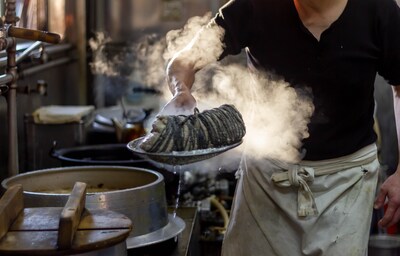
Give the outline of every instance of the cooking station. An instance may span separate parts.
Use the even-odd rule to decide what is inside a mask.
[[[235,173],[242,155],[237,149],[244,148],[242,141],[212,149],[179,153],[146,152],[140,147],[144,136],[149,134],[160,110],[171,96],[165,83],[165,60],[169,57],[168,46],[176,47],[175,42],[167,42],[167,34],[172,37],[194,17],[202,19],[208,15],[214,15],[228,0],[28,0],[5,0],[0,3],[0,250],[0,255],[72,255],[199,256],[220,256],[221,245],[228,223],[236,182]],[[400,246],[399,229],[396,225],[384,231],[375,224],[383,212],[375,211],[371,229],[370,254],[391,253],[399,254]],[[386,99],[391,96],[379,76],[376,82],[377,118],[383,136],[394,134],[391,116],[392,107]],[[391,158],[398,147],[392,137],[381,137],[380,159],[384,173],[395,168],[398,160]],[[207,85],[212,79],[213,71],[205,71],[203,82]],[[246,57],[239,53],[234,62],[245,63]],[[224,161],[235,159],[229,165]]]
[[[172,162],[145,156],[134,148],[128,149],[128,143],[147,134],[157,113],[165,102],[164,63],[157,49],[168,31],[181,28],[190,17],[217,11],[226,1],[155,1],[125,0],[120,1],[94,0],[30,0],[8,0],[0,4],[0,14],[3,18],[0,23],[0,70],[0,122],[2,126],[0,136],[0,180],[2,185],[0,195],[0,255],[105,255],[160,255],[160,251],[165,255],[218,255],[235,184],[234,176],[231,169],[212,177],[197,168],[183,166],[214,157],[240,144],[215,152],[203,154],[196,158],[184,156]],[[152,66],[147,57],[158,56],[157,64]],[[113,230],[121,235],[104,236],[105,230]],[[69,209],[74,209],[74,215],[63,215]],[[90,236],[96,239],[88,241]]]

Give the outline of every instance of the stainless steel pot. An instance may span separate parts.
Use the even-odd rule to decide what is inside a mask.
[[[130,218],[133,224],[133,229],[127,241],[127,249],[139,247],[163,241],[177,236],[184,228],[185,224],[179,217],[173,217],[168,214],[163,177],[160,173],[142,168],[115,166],[76,166],[41,170],[20,174],[2,181],[2,187],[6,189],[15,184],[22,184],[24,192],[24,199],[25,207],[63,207],[68,199],[69,193],[76,181],[85,182],[89,187],[86,199],[86,208],[91,209],[107,209],[119,212]],[[97,192],[91,192],[91,188],[97,190]]]
[[[398,235],[394,235],[381,234],[377,235],[371,235],[369,240],[368,253],[369,256],[396,256],[400,255],[400,236]]]
[[[127,247],[126,242],[123,242],[107,248],[106,248],[93,251],[80,254],[74,254],[74,256],[124,256],[128,255],[127,252]]]

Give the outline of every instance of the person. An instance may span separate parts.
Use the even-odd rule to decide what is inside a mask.
[[[373,129],[375,104],[373,95],[375,78],[378,73],[392,86],[397,132],[400,136],[400,9],[394,0],[231,0],[222,7],[208,25],[224,29],[222,53],[214,59],[193,58],[195,51],[202,51],[201,47],[194,47],[202,37],[201,33],[184,49],[178,53],[169,61],[166,72],[168,85],[174,97],[162,108],[161,114],[191,114],[197,103],[191,92],[196,72],[214,61],[221,60],[226,56],[239,54],[244,48],[250,69],[275,75],[297,88],[311,88],[315,110],[308,125],[309,137],[303,140],[304,158],[297,163],[287,163],[272,159],[268,161],[248,164],[248,168],[243,168],[237,185],[228,228],[223,243],[222,254],[227,256],[242,255],[366,255],[373,207],[377,209],[386,206],[385,214],[379,222],[380,227],[386,227],[396,224],[400,218],[400,167],[383,182],[376,194],[379,164],[377,159],[376,134]]]

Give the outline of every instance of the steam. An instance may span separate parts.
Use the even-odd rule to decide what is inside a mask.
[[[163,54],[166,48],[166,41],[155,34],[145,35],[139,40],[134,42],[115,42],[103,33],[97,33],[94,37],[89,40],[89,45],[92,51],[92,61],[89,65],[92,73],[95,77],[94,95],[95,101],[97,107],[103,107],[107,105],[115,104],[115,101],[120,101],[127,96],[135,100],[139,98],[134,95],[133,88],[138,87],[142,88],[155,89],[166,87],[165,82],[165,61],[163,58]],[[158,109],[162,104],[153,101],[142,107],[150,109]]]
[[[161,39],[153,34],[145,36],[136,44],[132,45],[132,50],[135,54],[135,59],[131,61],[133,68],[133,72],[129,76],[129,80],[139,81],[146,86],[152,88],[157,89],[161,88],[166,87],[165,82],[165,60],[162,58],[166,48],[166,43],[165,39]]]
[[[163,57],[170,58],[174,53],[185,51],[186,47],[191,47],[190,55],[184,55],[189,61],[200,60],[199,66],[212,63],[196,74],[196,79],[193,89],[193,95],[197,100],[200,111],[227,103],[235,105],[242,114],[247,128],[247,133],[245,137],[244,150],[245,154],[258,158],[276,158],[284,161],[297,162],[302,158],[301,148],[303,139],[308,137],[307,125],[314,109],[309,92],[296,90],[283,80],[272,80],[268,74],[255,73],[248,70],[243,60],[238,63],[229,59],[223,62],[215,62],[222,52],[223,47],[221,40],[223,33],[219,27],[209,23],[210,16],[196,17],[189,20],[183,29],[169,32],[167,36],[167,50]],[[198,39],[196,45],[190,40],[194,37]],[[166,97],[172,98],[169,92]],[[230,162],[230,158],[225,162]],[[225,161],[220,159],[217,161]]]
[[[247,132],[245,138],[245,154],[250,155],[256,158],[274,158],[290,162],[298,162],[302,157],[301,147],[303,139],[309,137],[307,126],[314,109],[309,92],[296,90],[283,80],[272,80],[265,74],[257,74],[251,73],[244,66],[236,64],[230,64],[226,66],[215,66],[213,70],[217,70],[212,81],[213,89],[211,94],[204,91],[199,91],[195,92],[195,96],[200,104],[207,106],[220,105],[224,103],[234,104],[242,114],[246,125]]]
[[[89,45],[93,53],[93,61],[89,64],[91,69],[92,74],[110,77],[122,77],[132,81],[139,81],[148,87],[154,88],[159,87],[165,78],[165,61],[162,56],[163,56],[166,46],[165,40],[160,38],[153,34],[144,36],[136,43],[131,43],[114,46],[115,50],[106,50],[107,44],[113,43],[112,39],[103,33],[97,33],[94,37],[89,40]]]
[[[216,107],[224,104],[233,104],[241,113],[245,122],[247,131],[243,145],[220,156],[200,163],[197,169],[214,170],[224,166],[228,168],[233,163],[237,163],[243,155],[259,158],[276,158],[284,161],[293,162],[299,161],[303,156],[301,150],[303,139],[309,136],[307,126],[314,109],[311,98],[311,92],[295,89],[283,80],[272,79],[270,75],[251,72],[246,68],[245,58],[241,55],[235,57],[229,56],[220,62],[216,61],[222,52],[223,46],[221,40],[224,31],[210,22],[211,14],[200,17],[192,17],[182,29],[169,31],[164,39],[160,39],[154,36],[147,37],[137,44],[131,46],[130,51],[135,53],[133,60],[122,59],[120,55],[108,62],[104,55],[102,45],[110,40],[102,35],[88,42],[96,54],[96,61],[90,65],[94,73],[113,76],[122,74],[115,67],[122,62],[131,66],[133,71],[128,75],[129,79],[140,81],[147,86],[155,88],[163,93],[163,101],[167,101],[173,98],[165,83],[165,71],[166,63],[178,53],[182,53],[189,47],[195,48],[197,53],[185,56],[191,63],[198,59],[198,66],[204,68],[196,74],[196,80],[192,91],[198,103],[199,111]],[[184,168],[192,168],[197,164],[191,164]],[[197,38],[198,43],[194,44],[193,38]]]
[[[218,26],[214,23],[210,22],[211,14],[209,13],[202,17],[194,17],[188,20],[188,22],[183,29],[177,30],[173,30],[167,33],[166,37],[167,43],[167,50],[163,57],[167,60],[176,56],[176,54],[180,54],[181,60],[184,60],[190,63],[195,63],[195,68],[199,69],[210,63],[215,62],[222,52],[224,46],[220,43],[224,33],[223,29]],[[190,49],[190,52],[185,51]],[[194,51],[197,54],[193,54]]]
[[[116,76],[120,73],[115,67],[117,66],[114,64],[120,64],[121,60],[118,56],[113,58],[112,61],[108,59],[105,53],[105,46],[107,43],[112,41],[110,37],[106,37],[104,33],[98,33],[95,37],[90,39],[88,43],[93,52],[93,57],[94,61],[89,64],[92,74],[100,74],[108,76]]]

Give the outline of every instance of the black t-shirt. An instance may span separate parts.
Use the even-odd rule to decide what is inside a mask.
[[[346,155],[374,142],[376,138],[373,128],[374,99],[373,95],[375,78],[377,72],[393,85],[400,85],[400,10],[394,0],[349,0],[342,14],[321,36],[319,42],[302,23],[292,0],[234,0],[225,5],[215,17],[215,22],[225,29],[225,50],[222,56],[239,53],[245,47],[250,65],[258,69],[274,73],[295,87],[309,87],[312,91],[315,111],[308,126],[310,137],[304,140],[304,147],[306,151],[305,159],[310,160],[328,159]]]

